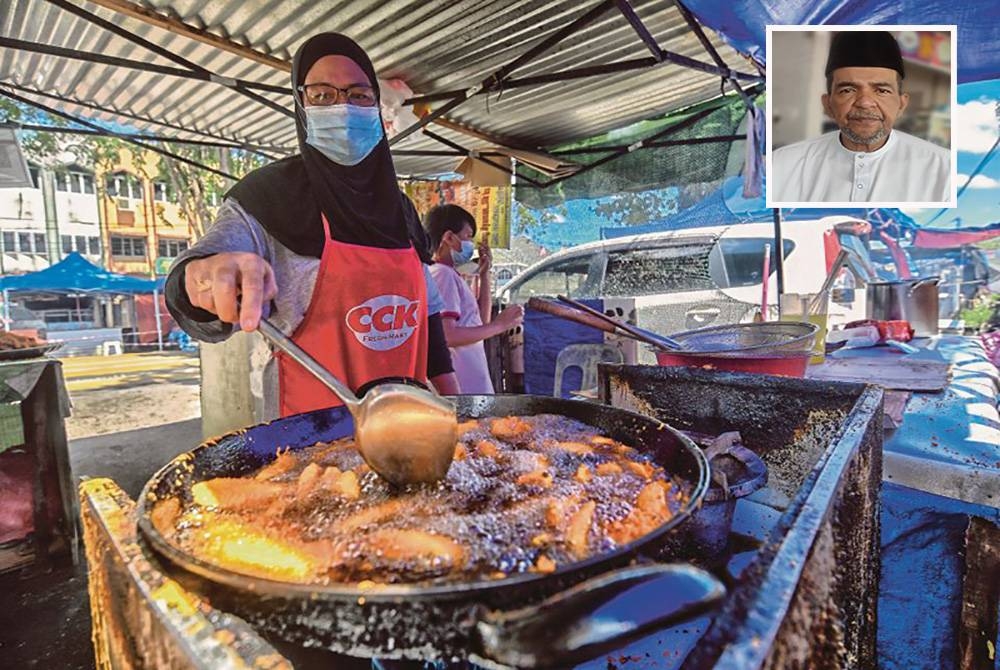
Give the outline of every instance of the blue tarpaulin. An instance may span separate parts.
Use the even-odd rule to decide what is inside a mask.
[[[61,261],[50,267],[39,271],[22,275],[0,277],[0,290],[9,291],[62,292],[125,293],[151,293],[159,288],[156,280],[145,280],[110,272],[91,263],[77,252],[72,252]]]
[[[1000,4],[995,0],[969,0],[965,2],[943,2],[939,0],[877,0],[862,2],[854,0],[785,0],[779,3],[754,0],[735,2],[728,0],[685,0],[684,5],[696,15],[700,23],[720,33],[731,46],[765,64],[766,25],[957,25],[958,76],[960,82],[982,81],[1000,76]]]
[[[731,177],[717,190],[695,204],[665,219],[644,224],[624,227],[606,227],[601,229],[602,240],[631,235],[713,226],[725,226],[743,223],[761,223],[773,221],[773,209],[766,208],[764,198],[746,199],[742,197],[743,182],[741,177]],[[869,209],[857,208],[783,208],[782,219],[787,221],[814,220],[829,216],[852,216],[875,224],[895,222],[901,230],[914,230],[917,226],[914,220],[898,209],[888,208]]]

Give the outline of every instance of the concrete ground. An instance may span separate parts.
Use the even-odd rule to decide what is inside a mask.
[[[74,415],[66,423],[71,435],[69,446],[71,466],[76,482],[82,477],[111,477],[134,499],[152,474],[176,455],[201,443],[201,420],[197,413],[198,370],[196,357],[173,354],[128,355],[64,360],[64,373],[74,406]],[[48,573],[34,566],[0,576],[0,667],[54,670],[88,670],[95,666],[90,635],[91,625],[85,565],[73,566],[66,560],[56,563]],[[72,438],[73,426],[90,436]],[[123,431],[122,426],[142,426]],[[94,435],[103,430],[114,431]]]

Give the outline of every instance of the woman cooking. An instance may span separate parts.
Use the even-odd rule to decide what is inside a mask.
[[[227,338],[235,325],[252,332],[273,301],[272,321],[325,367],[360,394],[379,381],[406,379],[431,382],[442,394],[459,392],[438,313],[440,299],[424,263],[428,261],[426,240],[413,206],[399,191],[379,108],[379,89],[374,68],[366,53],[351,38],[326,32],[308,39],[296,52],[292,69],[299,154],[251,172],[230,190],[210,231],[174,262],[165,289],[168,308],[181,327],[195,338],[213,343]],[[340,401],[323,385],[280,352],[275,360],[257,360],[251,386],[262,395],[266,419],[337,405]]]

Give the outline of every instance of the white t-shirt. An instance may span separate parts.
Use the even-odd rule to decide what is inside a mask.
[[[438,289],[442,302],[442,308],[440,312],[442,319],[454,318],[458,327],[473,327],[482,325],[478,303],[470,288],[458,273],[452,267],[436,262],[430,268],[430,273]],[[462,347],[451,347],[452,362],[462,394],[493,394],[494,390],[490,376],[483,342],[479,341]]]
[[[950,196],[950,152],[946,149],[899,131],[892,130],[884,146],[873,152],[857,152],[849,150],[841,144],[838,130],[814,139],[800,142],[775,150],[772,159],[772,200],[780,202],[871,202],[887,203],[904,202],[947,202]]]

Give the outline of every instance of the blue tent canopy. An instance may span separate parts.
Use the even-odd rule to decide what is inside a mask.
[[[725,181],[721,187],[697,203],[665,219],[641,225],[600,229],[602,240],[639,234],[713,226],[724,226],[745,223],[760,223],[773,221],[773,210],[765,207],[764,197],[749,199],[742,198],[743,182],[742,177],[731,177]],[[828,216],[850,216],[866,220],[879,227],[888,224],[896,224],[896,237],[906,230],[914,230],[917,226],[914,220],[898,209],[886,208],[871,209],[857,208],[782,208],[782,219],[790,221],[803,220],[813,220]]]
[[[22,275],[0,277],[0,290],[15,291],[59,292],[127,293],[149,293],[159,289],[157,281],[140,279],[107,271],[91,263],[77,252],[72,252],[58,263],[48,268],[35,272]]]
[[[854,0],[785,0],[779,3],[762,0],[735,2],[728,0],[687,0],[685,4],[697,17],[700,23],[720,33],[729,44],[742,53],[750,55],[760,63],[765,63],[766,25],[950,25],[957,24],[958,75],[960,83],[996,78],[1000,72],[1000,4],[993,0],[968,0],[964,2],[943,2],[939,0],[899,0],[892,2],[858,2]]]

